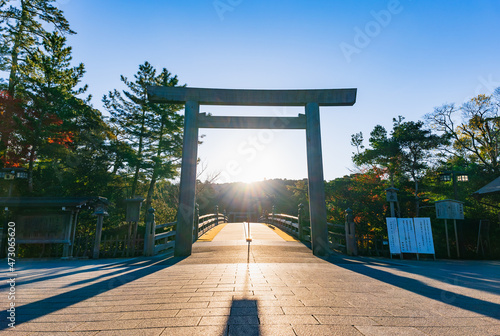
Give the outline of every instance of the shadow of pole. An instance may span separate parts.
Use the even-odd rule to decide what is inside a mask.
[[[257,300],[245,299],[240,299],[238,300],[233,300],[231,304],[230,314],[229,314],[224,335],[229,336],[257,336],[261,335],[258,314],[258,304]]]

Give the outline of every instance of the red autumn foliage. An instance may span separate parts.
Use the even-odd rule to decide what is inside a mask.
[[[0,160],[3,164],[4,167],[20,167],[26,162],[29,150],[29,146],[24,142],[18,131],[19,129],[19,124],[25,122],[24,115],[25,112],[20,100],[12,98],[6,91],[0,91]]]
[[[4,167],[19,167],[25,165],[29,159],[30,152],[34,146],[39,145],[44,142],[63,146],[67,148],[73,141],[74,137],[74,133],[63,129],[63,121],[56,114],[48,114],[42,115],[34,110],[27,108],[21,100],[12,98],[7,92],[3,91],[0,94],[0,159]],[[32,154],[36,156],[36,151]]]

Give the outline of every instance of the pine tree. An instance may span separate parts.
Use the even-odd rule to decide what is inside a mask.
[[[103,97],[104,104],[111,115],[111,121],[120,132],[119,137],[130,144],[134,151],[134,157],[129,161],[129,165],[134,169],[131,191],[131,196],[136,196],[138,190],[141,174],[145,174],[149,179],[146,203],[146,209],[151,203],[155,185],[159,178],[170,178],[175,176],[181,150],[183,117],[177,113],[183,106],[172,104],[156,104],[148,101],[146,88],[151,85],[164,86],[178,86],[178,77],[173,75],[164,68],[161,73],[157,74],[153,66],[146,61],[134,76],[134,81],[128,80],[125,76],[121,76],[121,81],[129,88],[122,93],[115,89]]]
[[[87,86],[78,87],[81,79],[85,73],[83,62],[76,67],[71,67],[71,47],[65,46],[66,38],[58,33],[47,33],[42,46],[26,58],[25,62],[19,69],[19,76],[21,80],[18,90],[23,97],[25,113],[24,122],[20,125],[20,131],[25,141],[30,147],[28,162],[28,184],[30,192],[33,191],[33,170],[36,158],[40,156],[53,159],[69,155],[72,149],[75,135],[78,130],[78,125],[89,111],[89,97],[83,100],[76,96],[86,92]]]
[[[46,28],[47,24],[52,27],[61,34],[74,34],[64,16],[62,11],[57,8],[52,4],[55,0],[26,0],[12,1],[0,1],[0,21],[2,32],[3,57],[1,62],[9,72],[8,92],[11,97],[16,97],[16,89],[19,83],[19,68],[35,48],[43,43],[46,37],[48,32]]]

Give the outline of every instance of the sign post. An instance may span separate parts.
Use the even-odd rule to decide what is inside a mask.
[[[459,243],[457,228],[456,224],[456,220],[459,219],[464,220],[463,202],[458,201],[454,200],[443,200],[435,202],[436,214],[436,218],[445,220],[445,229],[447,248],[448,257],[451,258],[450,252],[448,232],[447,219],[454,219],[454,225],[456,244],[457,254],[457,258],[460,258]]]

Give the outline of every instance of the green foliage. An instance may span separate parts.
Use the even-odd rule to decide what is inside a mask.
[[[149,184],[146,193],[145,209],[149,208],[153,202],[157,180],[173,178],[177,173],[182,150],[182,140],[183,116],[177,112],[183,108],[177,104],[159,104],[149,102],[147,95],[147,86],[156,86],[173,87],[178,86],[178,77],[173,75],[165,68],[158,74],[151,64],[145,62],[134,76],[134,81],[128,80],[125,76],[121,76],[122,81],[128,89],[121,92],[115,89],[103,97],[103,103],[111,115],[111,120],[119,141],[124,144],[120,147],[127,150],[117,152],[117,164],[127,164],[130,170],[134,170],[130,196],[137,196],[140,182]]]
[[[157,104],[149,102],[147,96],[147,87],[152,85],[169,87],[178,86],[178,77],[173,75],[164,68],[159,75],[150,63],[145,62],[134,76],[134,81],[128,80],[125,76],[121,76],[122,81],[129,89],[122,92],[115,89],[103,97],[104,104],[112,116],[110,120],[114,127],[120,140],[128,145],[131,151],[127,151],[128,157],[123,156],[120,158],[121,162],[127,162],[130,168],[135,169],[131,189],[131,196],[136,195],[142,172],[145,178],[149,179],[150,185],[147,204],[151,201],[155,183],[158,178],[172,178],[176,173],[181,152],[183,117],[177,113],[183,106],[174,104]]]
[[[0,4],[0,20],[2,36],[2,57],[0,63],[4,69],[9,70],[9,75],[8,92],[12,97],[16,97],[16,91],[18,84],[23,81],[18,78],[19,68],[23,63],[24,59],[31,54],[36,47],[43,43],[50,32],[46,28],[51,27],[60,34],[74,34],[64,16],[62,11],[53,5],[54,0],[23,0],[19,1],[2,1]]]
[[[370,134],[369,143],[371,148],[360,151],[360,149],[365,147],[362,144],[363,140],[361,132],[352,136],[351,144],[355,145],[358,151],[357,153],[353,155],[353,162],[356,164],[361,166],[367,164],[381,169],[387,172],[392,185],[394,182],[394,178],[400,170],[401,162],[401,153],[399,145],[394,139],[388,137],[386,129],[380,125],[376,125]]]
[[[361,133],[353,135],[351,143],[357,147],[358,152],[353,155],[353,162],[361,166],[365,165],[380,169],[387,174],[391,188],[398,184],[407,187],[406,183],[408,177],[414,182],[413,190],[415,206],[415,213],[418,217],[420,207],[419,194],[419,183],[425,174],[426,170],[429,166],[434,150],[442,146],[447,144],[447,137],[432,134],[430,130],[424,129],[424,124],[421,120],[416,122],[410,121],[404,121],[404,117],[400,116],[393,119],[393,129],[389,137],[386,130],[382,125],[376,125],[370,135],[369,143],[371,148],[359,151],[362,145],[362,137]]]
[[[67,157],[73,154],[75,147],[74,140],[75,135],[86,131],[86,126],[92,125],[100,119],[95,115],[99,113],[94,111],[88,106],[87,101],[76,96],[85,92],[87,86],[77,88],[85,72],[83,63],[75,67],[71,67],[71,48],[65,46],[66,38],[56,33],[51,33],[46,36],[41,47],[36,50],[26,58],[26,63],[19,67],[20,78],[23,82],[18,85],[18,94],[22,99],[25,112],[23,117],[18,126],[23,139],[30,148],[28,165],[29,181],[29,189],[33,192],[33,171],[36,159],[45,159]],[[91,130],[96,127],[92,126]]]

